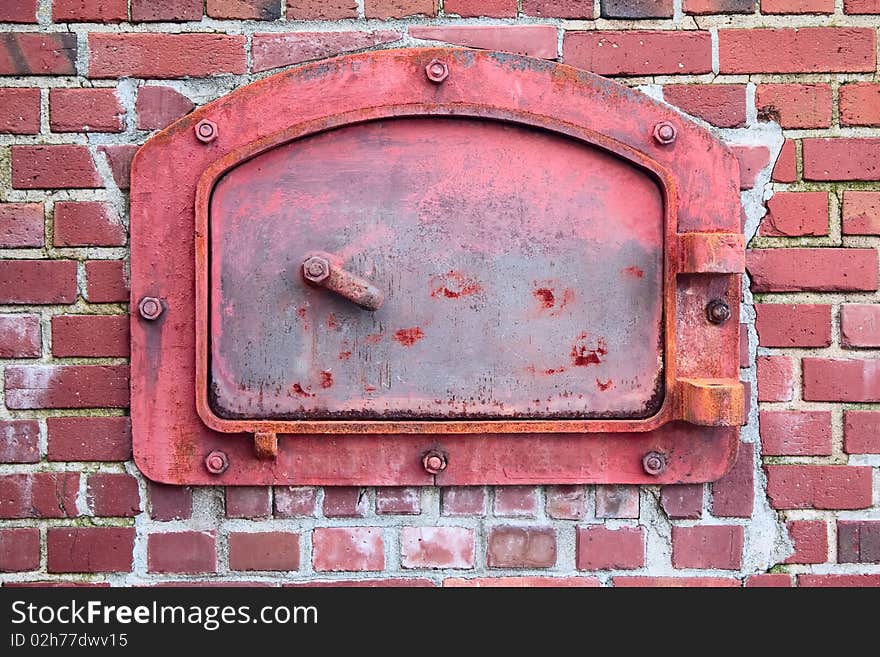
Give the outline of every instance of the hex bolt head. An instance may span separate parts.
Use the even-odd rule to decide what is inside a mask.
[[[195,127],[195,133],[198,140],[204,143],[209,143],[215,140],[218,135],[217,123],[207,119],[203,119],[198,122]]]
[[[221,474],[227,470],[229,466],[228,458],[224,451],[214,450],[208,454],[205,460],[205,466],[209,473],[217,475]]]
[[[303,276],[308,280],[316,283],[320,283],[329,277],[330,273],[330,264],[325,258],[318,256],[310,256],[303,263]]]
[[[673,143],[675,141],[677,133],[675,126],[668,122],[660,122],[654,126],[653,133],[653,137],[659,144],[666,145]]]
[[[706,310],[707,318],[711,323],[720,325],[726,323],[731,317],[731,310],[729,304],[723,300],[719,299],[711,300],[707,305]]]
[[[661,474],[666,469],[666,456],[660,452],[652,451],[645,454],[642,461],[643,467],[646,473],[653,476]]]
[[[146,320],[151,321],[157,320],[164,310],[160,299],[153,297],[143,297],[138,304],[138,310],[141,317]]]
[[[436,451],[430,451],[423,456],[422,463],[425,471],[431,474],[438,474],[447,468],[447,460],[444,454]]]
[[[426,73],[429,80],[437,84],[441,83],[447,79],[449,75],[449,69],[447,64],[441,60],[433,59],[426,67]]]

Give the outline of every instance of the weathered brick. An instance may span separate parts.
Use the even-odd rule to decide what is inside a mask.
[[[844,450],[851,454],[880,454],[880,412],[852,410],[844,412]]]
[[[43,205],[39,203],[0,203],[0,248],[42,247],[44,243],[44,226]]]
[[[777,509],[857,509],[870,507],[872,503],[872,476],[870,467],[856,466],[767,465],[767,494],[773,507]]]
[[[843,195],[842,230],[844,234],[869,235],[880,235],[880,192],[846,190]]]
[[[281,17],[281,0],[206,0],[206,14],[212,18],[223,19],[256,20],[275,20]]]
[[[594,525],[577,529],[576,562],[577,570],[605,570],[636,569],[645,566],[645,542],[644,527],[626,527],[615,530],[609,529],[602,525]]]
[[[839,116],[841,125],[854,126],[880,126],[880,84],[869,82],[857,82],[842,85],[839,89]]]
[[[671,18],[673,14],[673,0],[600,0],[600,13],[603,18],[634,19],[661,18]]]
[[[582,576],[564,577],[544,577],[530,576],[522,577],[509,576],[505,577],[448,578],[444,579],[443,586],[460,588],[464,587],[473,588],[534,588],[587,587],[591,588],[600,587],[601,583],[598,578]]]
[[[475,543],[474,530],[468,528],[452,527],[402,527],[400,537],[401,562],[402,568],[438,568],[469,569],[474,567],[475,551]]]
[[[307,61],[330,57],[346,52],[369,48],[377,45],[392,43],[401,39],[401,33],[390,30],[378,31],[314,32],[282,33],[258,33],[253,35],[252,52],[252,70],[257,72]]]
[[[79,487],[80,477],[78,473],[39,472],[31,474],[20,474],[0,475],[0,518],[8,519],[25,518],[71,518],[79,515],[76,503]]]
[[[760,412],[759,419],[763,454],[771,456],[783,455],[790,456],[813,456],[828,455],[832,454],[831,437],[831,412],[827,411],[768,410]]]
[[[54,204],[54,245],[60,247],[83,246],[124,246],[126,242],[126,230],[111,205],[101,202],[85,201],[79,202],[59,201]]]
[[[274,513],[276,517],[286,518],[316,517],[318,508],[317,499],[317,489],[313,487],[275,487],[274,492]]]
[[[744,586],[748,588],[766,588],[789,587],[793,586],[793,579],[791,575],[782,573],[764,573],[749,576],[746,580]]]
[[[765,146],[732,146],[731,149],[736,157],[739,165],[740,178],[740,182],[739,186],[741,190],[752,189],[756,183],[756,179],[759,174],[769,163],[770,154],[769,149]]]
[[[98,146],[98,152],[104,155],[110,167],[115,184],[121,189],[126,190],[130,188],[130,177],[131,163],[134,156],[139,148],[139,146],[134,144],[123,144],[119,145]]]
[[[486,516],[486,505],[487,497],[485,488],[480,486],[465,486],[463,487],[447,487],[441,488],[441,513],[445,516]]]
[[[324,489],[323,510],[324,517],[362,517],[366,515],[369,505],[369,500],[365,489],[357,487],[328,487]]]
[[[106,88],[58,88],[50,90],[49,103],[49,120],[51,130],[55,132],[121,132],[124,128],[124,111],[114,89]]]
[[[793,398],[794,390],[794,368],[792,359],[786,356],[760,356],[756,358],[758,391],[758,401],[789,401]]]
[[[559,486],[548,486],[545,490],[546,500],[545,509],[548,516],[555,519],[575,520],[584,518],[587,513],[587,495],[585,487],[580,485],[561,485]]]
[[[0,315],[0,358],[38,358],[41,354],[41,333],[39,316],[34,315],[18,314],[14,315]]]
[[[81,22],[114,23],[128,20],[128,0],[52,0],[52,20],[56,22]]]
[[[834,13],[834,0],[761,0],[760,10],[764,14],[829,14]]]
[[[803,27],[796,29],[791,28],[773,29],[722,29],[718,31],[720,73],[798,73],[821,72],[869,72],[874,70],[876,63],[876,31],[869,28],[839,27]]]
[[[272,506],[270,498],[270,488],[265,486],[232,486],[225,489],[225,508],[226,516],[230,518],[265,518],[272,515]]]
[[[702,484],[665,485],[661,489],[661,496],[660,500],[663,510],[670,519],[696,519],[702,517],[704,488]]]
[[[73,32],[54,33],[23,33],[7,32],[0,35],[0,75],[76,75],[77,37]]]
[[[229,556],[229,569],[236,571],[295,571],[299,569],[300,563],[300,536],[295,533],[276,531],[278,532],[260,532],[256,533],[234,532],[230,533],[228,540]]]
[[[623,485],[601,485],[596,487],[596,518],[639,518],[639,487]]]
[[[376,489],[376,513],[380,515],[418,515],[421,511],[421,496],[420,489],[415,487],[382,487]]]
[[[453,14],[463,17],[478,17],[482,16],[491,17],[516,17],[518,9],[517,4],[517,0],[445,0],[444,5],[444,13],[448,15]]]
[[[683,0],[683,9],[685,13],[698,15],[721,14],[732,14],[753,13],[755,9],[756,0]]]
[[[522,0],[522,11],[525,15],[532,16],[554,18],[585,19],[592,19],[594,15],[594,9],[592,0]]]
[[[195,103],[172,87],[151,85],[139,87],[136,104],[137,128],[141,130],[153,130],[162,129],[192,111]]]
[[[376,18],[380,19],[399,18],[416,15],[436,16],[438,9],[438,0],[364,0],[364,9],[366,18]]]
[[[129,302],[129,290],[123,262],[118,260],[94,260],[87,261],[85,266],[87,286],[85,296],[87,300],[93,303]]]
[[[780,153],[772,171],[771,180],[778,182],[794,182],[797,178],[797,155],[795,141],[791,139],[786,139],[783,143]]]
[[[874,291],[878,288],[877,251],[871,248],[777,248],[750,250],[746,254],[747,268],[752,280],[752,291],[757,292],[830,291]]]
[[[33,24],[38,22],[36,16],[38,4],[38,0],[12,0],[0,5],[0,22],[25,23]]]
[[[102,366],[88,366],[76,365],[66,366],[35,365],[31,366],[9,366],[5,371],[6,404],[9,409],[92,408],[112,407],[117,408],[127,408],[129,404],[129,369],[127,365]]]
[[[794,553],[784,561],[788,564],[812,564],[823,563],[828,560],[828,538],[826,522],[820,520],[794,520],[786,523],[786,527],[794,546]]]
[[[131,459],[132,449],[130,418],[126,417],[54,417],[47,419],[48,441],[47,457],[49,461],[124,461]]]
[[[829,217],[828,192],[777,192],[767,203],[768,212],[762,220],[759,229],[759,234],[767,236],[823,236],[828,234]]]
[[[843,0],[844,12],[847,14],[880,14],[880,2],[877,0]]]
[[[711,485],[712,494],[711,513],[717,517],[734,517],[747,518],[751,516],[754,504],[754,453],[751,444],[740,444],[736,459],[730,470],[722,477]]]
[[[126,517],[132,517],[141,512],[140,494],[137,480],[132,475],[115,473],[99,473],[89,476],[87,486],[87,496],[92,511],[95,516]]]
[[[349,18],[356,18],[358,14],[357,0],[287,0],[287,18],[291,20],[337,20]]]
[[[489,567],[502,568],[543,568],[555,566],[556,561],[556,535],[552,527],[497,526],[490,529],[488,534],[487,563]]]
[[[18,572],[38,570],[40,561],[40,532],[38,528],[5,528],[0,530],[0,572]]]
[[[188,487],[162,484],[148,481],[149,512],[151,519],[160,521],[183,520],[191,518],[192,514],[192,489]]]
[[[90,58],[89,65],[89,77],[96,78],[138,77],[143,78],[161,78],[199,77],[230,73],[242,73],[246,71],[245,36],[207,33],[169,34],[134,33],[91,33],[89,37]]]
[[[40,459],[40,452],[39,443],[40,433],[39,426],[36,420],[0,420],[0,463],[37,463]]]
[[[198,21],[203,17],[204,0],[131,0],[131,17],[133,22],[162,21]]]
[[[57,315],[52,318],[52,354],[57,357],[127,357],[129,353],[129,318],[124,315]]]
[[[153,573],[209,573],[217,571],[217,559],[214,532],[185,531],[170,533],[152,533],[148,535],[147,542],[148,572]]]
[[[1,88],[0,93],[0,133],[13,134],[38,134],[40,130],[40,90],[35,88]]]
[[[702,525],[703,526],[684,527],[676,526],[672,527],[672,566],[677,569],[696,568],[712,568],[726,570],[737,570],[741,567],[744,538],[744,527],[737,525],[718,525],[714,526]]]
[[[880,402],[880,360],[860,360],[804,358],[802,362],[803,374],[803,399],[810,401],[866,402]]]
[[[843,347],[880,347],[880,307],[866,304],[846,304],[841,307],[840,319],[841,325],[841,342]]]
[[[312,538],[312,558],[313,566],[316,571],[382,571],[385,567],[384,544],[381,528],[376,527],[326,528],[315,528]]]
[[[613,578],[614,587],[644,587],[655,588],[659,587],[668,588],[721,587],[740,587],[740,581],[734,578],[714,577],[662,577],[640,576],[618,576]]]
[[[746,368],[750,366],[750,355],[749,340],[748,325],[741,323],[740,326],[740,350],[739,348],[740,364],[740,368]]]
[[[16,189],[99,188],[104,187],[87,146],[71,144],[45,146],[29,146],[21,145],[12,147],[12,187]]]
[[[564,36],[563,49],[565,63],[603,75],[626,75],[639,76],[661,74],[695,74],[711,72],[711,39],[709,33],[704,31],[634,31],[567,31]]]
[[[549,25],[471,25],[469,26],[412,26],[409,30],[410,36],[417,39],[439,41],[467,47],[503,51],[549,59],[555,59],[557,55],[557,28]]]
[[[816,138],[818,139],[803,139],[803,175],[805,180],[830,181],[840,180],[869,181],[880,180],[880,138]]]
[[[669,103],[678,107],[685,112],[704,120],[713,125],[728,128],[745,126],[746,114],[746,86],[739,84],[711,84],[709,85],[667,85],[663,87],[664,100]]]
[[[824,304],[762,304],[755,304],[756,314],[756,325],[760,345],[766,347],[820,347],[829,346],[831,342],[831,306]]]
[[[66,573],[131,572],[133,567],[133,552],[135,533],[134,527],[58,527],[47,529],[47,571],[51,573]]]
[[[322,588],[326,587],[367,588],[379,587],[388,588],[436,587],[437,585],[432,580],[425,578],[392,577],[388,578],[372,578],[320,580],[311,579],[307,581],[283,583],[282,588]]]
[[[538,508],[538,501],[537,488],[533,486],[501,486],[496,488],[493,509],[494,515],[502,517],[536,517]]]
[[[0,265],[0,303],[7,304],[23,303],[28,304],[64,304],[73,303],[77,297],[77,262],[70,260],[53,260],[49,261],[31,260],[1,260]]]
[[[880,521],[874,520],[837,520],[838,552],[837,559],[839,563],[880,563]]]
[[[848,575],[842,575],[802,574],[798,576],[798,587],[805,587],[880,587],[880,574]]]

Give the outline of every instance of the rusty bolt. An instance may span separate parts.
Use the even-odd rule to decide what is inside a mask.
[[[448,66],[445,62],[435,59],[430,62],[426,67],[426,73],[429,80],[435,83],[441,83],[446,80],[449,74],[449,70]]]
[[[217,138],[218,134],[217,124],[215,122],[205,119],[203,119],[196,124],[195,129],[195,134],[200,141],[204,143],[209,143],[213,141]]]
[[[446,469],[447,465],[446,457],[442,453],[435,451],[430,451],[424,455],[422,461],[424,469],[430,474],[437,474]]]
[[[644,456],[642,461],[644,470],[647,474],[656,476],[662,473],[666,467],[666,456],[659,452],[651,451]]]
[[[653,136],[656,141],[661,144],[666,145],[670,144],[675,141],[677,132],[675,127],[670,122],[660,122],[654,126],[653,132]]]
[[[715,324],[723,324],[729,320],[731,316],[731,310],[729,305],[724,300],[718,299],[710,301],[706,308],[707,317],[709,321]]]
[[[206,469],[212,474],[221,474],[227,470],[229,465],[228,458],[224,451],[214,450],[208,454],[205,460]]]
[[[138,310],[141,317],[151,321],[156,320],[162,314],[164,309],[160,300],[154,297],[143,297],[138,304]]]
[[[305,278],[315,283],[319,283],[328,278],[330,274],[330,265],[326,258],[318,256],[312,256],[303,261],[303,274]]]

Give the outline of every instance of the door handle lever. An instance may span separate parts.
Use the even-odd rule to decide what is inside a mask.
[[[319,253],[313,253],[306,257],[302,264],[302,277],[311,284],[330,290],[366,310],[375,311],[381,307],[384,301],[384,293],[370,281],[344,269],[333,261],[333,257],[327,254]]]

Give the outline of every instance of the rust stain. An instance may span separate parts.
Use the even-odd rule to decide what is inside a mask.
[[[597,387],[602,391],[606,391],[613,386],[613,380],[610,379],[604,382],[600,381],[597,377],[596,381]]]
[[[351,357],[352,353],[351,351],[341,351],[338,356],[339,360],[347,360]]]
[[[379,343],[382,339],[382,333],[377,333],[375,334],[371,334],[364,337],[362,341],[365,344],[375,344]]]
[[[327,328],[334,329],[338,328],[339,324],[336,317],[334,313],[329,313],[327,320]]]
[[[420,340],[424,337],[424,332],[418,327],[412,327],[414,328],[400,329],[394,335],[394,339],[401,343],[403,346],[410,347]]]
[[[594,348],[587,341],[589,335],[585,332],[578,336],[575,343],[572,348],[570,355],[575,366],[586,366],[594,364],[601,364],[603,356],[607,355],[607,346],[603,338],[597,338]]]
[[[458,298],[464,296],[469,296],[480,292],[482,288],[474,279],[467,277],[459,272],[452,270],[441,276],[433,276],[431,280],[431,297]]]
[[[636,266],[631,266],[624,269],[623,272],[635,278],[641,279],[644,275],[644,271],[640,268]]]
[[[533,291],[533,295],[537,298],[543,308],[547,309],[555,307],[555,296],[553,290],[548,288],[538,288]]]
[[[291,391],[295,394],[306,397],[313,397],[314,394],[305,391],[300,383],[294,383],[291,387]]]
[[[321,372],[321,387],[325,389],[332,387],[334,382],[333,380],[333,376],[331,371],[326,370]]]
[[[296,313],[297,317],[301,319],[305,319],[307,312],[307,308],[306,306],[302,306],[297,308]]]
[[[561,367],[559,368],[553,368],[545,370],[545,374],[549,375],[553,375],[558,373],[562,373],[566,371],[566,368]]]

